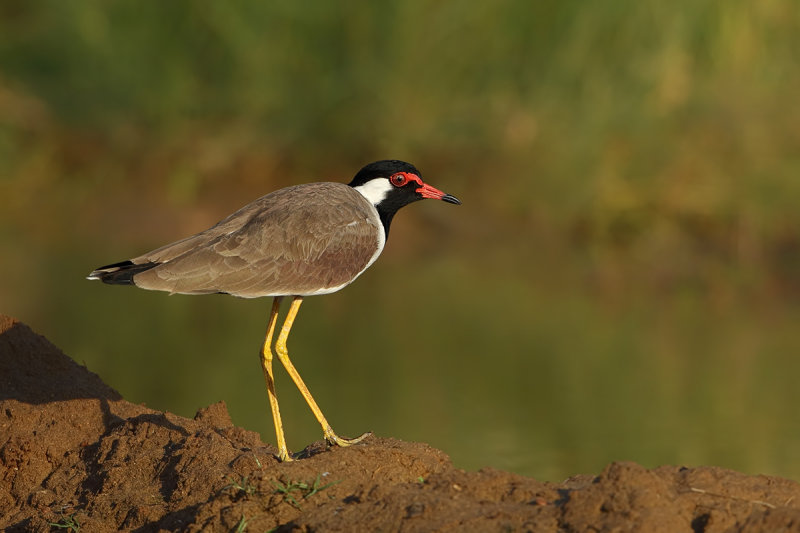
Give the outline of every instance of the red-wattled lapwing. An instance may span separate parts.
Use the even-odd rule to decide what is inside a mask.
[[[361,441],[368,433],[354,439],[345,439],[336,435],[290,360],[286,344],[289,333],[304,297],[335,292],[350,284],[377,259],[384,247],[393,216],[401,207],[421,199],[430,198],[460,205],[458,199],[423,182],[419,171],[411,164],[396,159],[373,162],[361,169],[349,184],[323,182],[287,187],[264,196],[245,206],[207,230],[132,259],[95,269],[87,278],[111,284],[135,285],[140,288],[186,294],[225,293],[243,298],[274,297],[265,340],[260,354],[276,431],[280,460],[291,460],[286,444],[273,379],[271,346],[281,299],[292,295],[292,302],[275,344],[277,355],[323,428],[325,440],[332,445],[346,446]]]

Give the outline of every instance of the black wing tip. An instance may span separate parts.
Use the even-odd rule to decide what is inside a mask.
[[[90,280],[99,280],[108,284],[134,285],[133,279],[135,275],[155,267],[160,263],[151,262],[136,264],[129,260],[97,268],[86,277]]]

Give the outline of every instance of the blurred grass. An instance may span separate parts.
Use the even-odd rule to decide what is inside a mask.
[[[658,3],[652,0],[607,2],[375,3],[347,9],[322,2],[60,2],[54,0],[0,4],[0,311],[20,316],[131,399],[187,415],[216,399],[226,399],[236,422],[273,437],[256,356],[270,302],[179,297],[87,284],[86,272],[203,229],[243,204],[280,186],[321,179],[348,181],[361,164],[394,156],[415,162],[430,182],[465,201],[460,208],[425,203],[402,212],[382,260],[345,292],[306,302],[290,344],[294,359],[337,431],[353,435],[365,429],[440,446],[464,467],[495,466],[551,479],[597,470],[612,459],[628,459],[646,463],[703,463],[800,478],[798,396],[800,337],[794,331],[800,311],[800,236],[796,200],[800,195],[800,95],[799,9],[792,0]],[[291,447],[299,448],[320,434],[287,379],[278,382]]]

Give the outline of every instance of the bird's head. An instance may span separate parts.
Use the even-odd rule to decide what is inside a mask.
[[[357,190],[380,211],[387,210],[395,212],[400,208],[413,202],[427,198],[436,199],[455,204],[462,204],[457,198],[441,191],[423,182],[420,172],[412,164],[397,160],[383,160],[368,164],[358,172],[349,185]]]

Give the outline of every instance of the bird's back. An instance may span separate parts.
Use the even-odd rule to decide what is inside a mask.
[[[384,242],[384,231],[375,209],[361,194],[346,184],[325,182],[293,186],[273,192],[245,206],[206,231],[160,248],[133,259],[133,265],[154,265],[134,275],[133,283],[141,288],[189,294],[226,293],[242,297],[322,294],[335,291],[352,282],[379,254]]]

